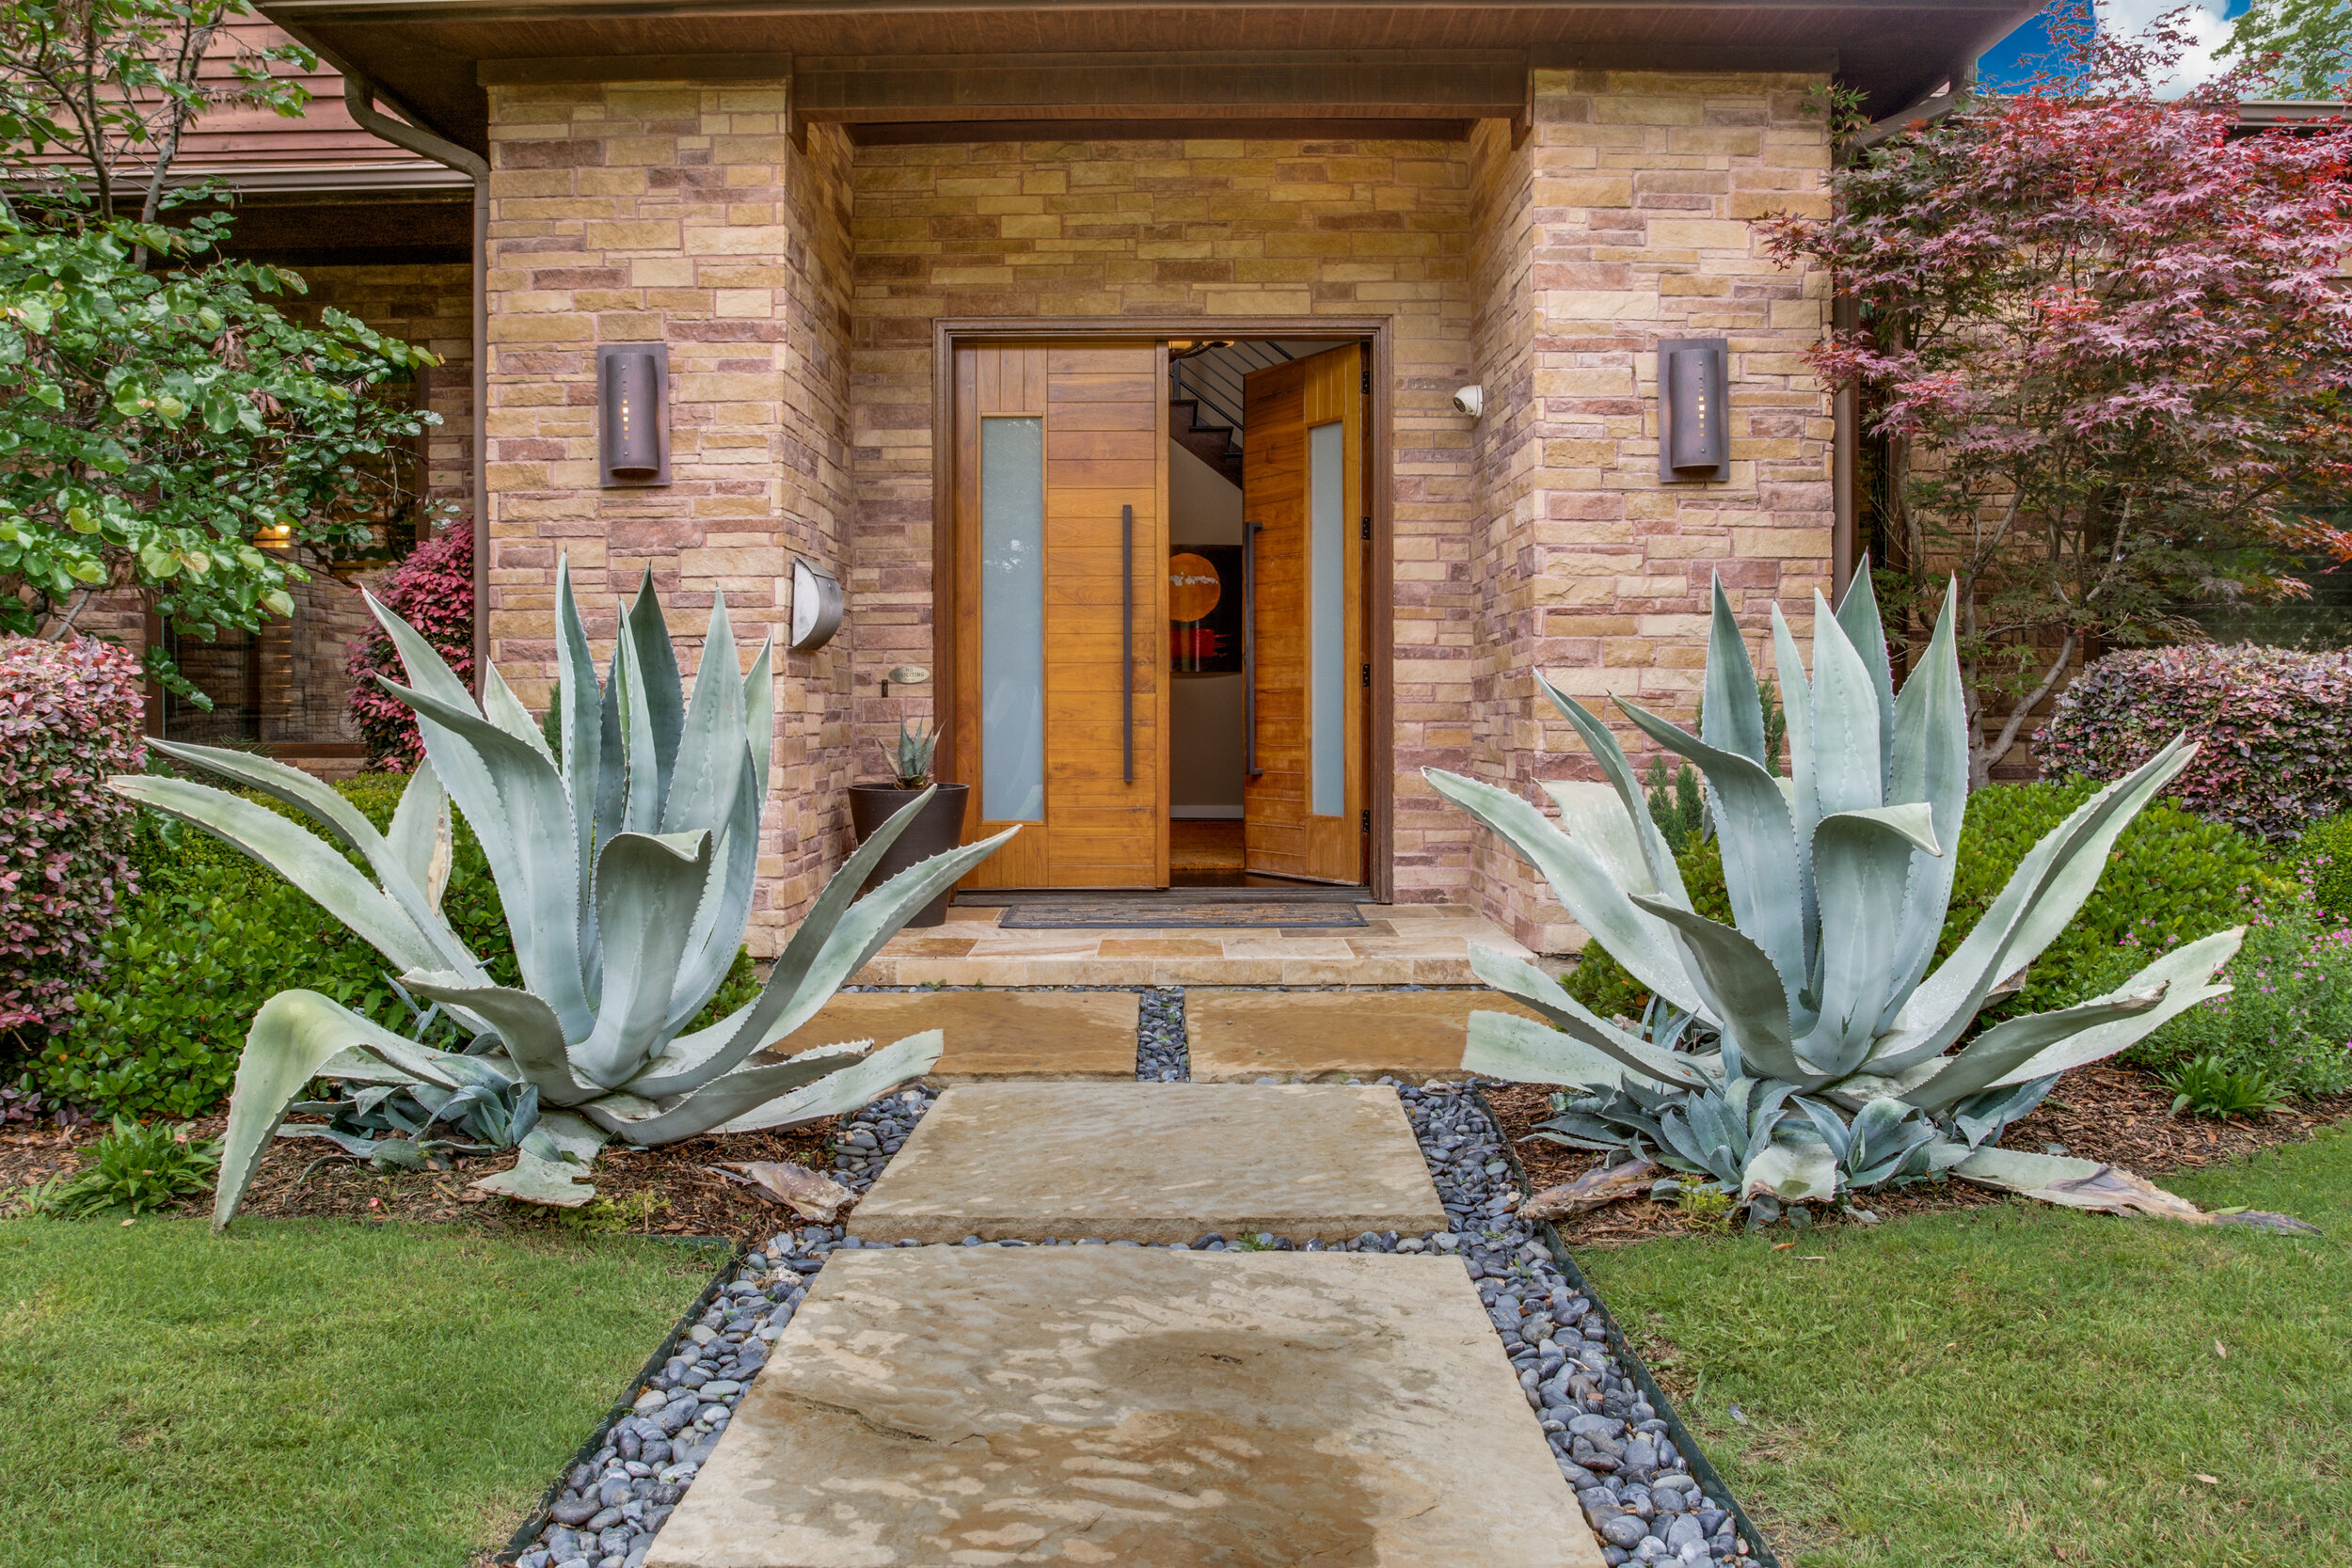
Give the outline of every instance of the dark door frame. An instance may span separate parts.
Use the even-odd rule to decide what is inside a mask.
[[[1010,318],[935,318],[933,324],[932,681],[934,721],[943,733],[954,734],[956,597],[954,352],[959,344],[998,341],[1062,341],[1219,338],[1356,340],[1371,346],[1371,404],[1366,437],[1373,546],[1364,586],[1369,617],[1366,650],[1375,675],[1367,705],[1368,800],[1372,819],[1368,879],[1374,902],[1394,902],[1394,786],[1393,319],[1389,316],[1322,316]]]

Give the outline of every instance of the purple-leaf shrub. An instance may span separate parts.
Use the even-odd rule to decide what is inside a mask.
[[[114,922],[119,904],[136,889],[129,852],[135,806],[104,788],[108,777],[142,768],[145,681],[137,659],[119,646],[88,639],[58,643],[23,637],[0,638],[0,1034],[39,1026],[54,1034],[69,1026],[74,995],[101,978],[100,938]]]
[[[2268,839],[2294,838],[2308,822],[2352,808],[2352,654],[2306,652],[2251,646],[2189,646],[2115,652],[2089,664],[2059,698],[2035,750],[2045,772],[2113,779],[2130,770],[2183,729],[2201,741],[2201,752],[2169,792],[2196,815]]]
[[[470,522],[461,518],[439,536],[421,545],[388,575],[375,596],[420,632],[438,651],[455,675],[470,684],[473,673],[473,545]],[[406,676],[391,640],[377,626],[350,644],[347,671],[354,682],[346,705],[354,725],[368,751],[370,769],[409,773],[423,761],[423,749],[412,711],[385,693],[374,678],[379,673],[405,684]]]

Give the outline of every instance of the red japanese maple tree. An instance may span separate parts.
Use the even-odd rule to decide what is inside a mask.
[[[2024,92],[1982,99],[1857,152],[1830,175],[1831,214],[1762,220],[1768,249],[1784,263],[1820,266],[1859,307],[1860,324],[1817,347],[1812,362],[1835,385],[1861,388],[1866,434],[1883,442],[1878,580],[1899,639],[1920,640],[1954,578],[1979,783],[2084,649],[2198,637],[2187,610],[2235,597],[2287,597],[2308,591],[2288,570],[2297,558],[2352,559],[2352,538],[2316,519],[2340,505],[2352,474],[2352,304],[2343,274],[2352,251],[2352,130],[2340,119],[2242,135],[2231,80],[2180,102],[2157,99],[2181,41],[2163,23],[2137,40],[2113,40],[2058,18],[2053,68]]]

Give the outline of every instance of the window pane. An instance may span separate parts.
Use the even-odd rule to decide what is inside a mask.
[[[984,418],[981,421],[981,574],[982,818],[992,821],[1041,821],[1043,816],[1043,573],[1042,420],[1030,418]]]
[[[1345,586],[1345,552],[1348,547],[1344,512],[1343,424],[1332,421],[1309,431],[1311,774],[1312,816],[1342,816],[1345,812],[1346,750]]]

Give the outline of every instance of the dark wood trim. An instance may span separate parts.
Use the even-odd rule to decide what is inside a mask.
[[[1368,779],[1373,832],[1368,879],[1376,904],[1394,903],[1394,399],[1395,371],[1393,333],[1385,325],[1371,337],[1372,397],[1367,442],[1373,483],[1369,487],[1374,541],[1364,597],[1373,610],[1365,655],[1377,673],[1367,705]]]
[[[143,723],[143,735],[150,736],[162,736],[164,718],[164,689],[159,679],[151,672],[146,675]],[[151,602],[144,611],[142,652],[161,646],[164,637],[162,618]]]
[[[1340,138],[1460,143],[1468,140],[1477,123],[1475,119],[1237,119],[1218,116],[1164,119],[1071,119],[843,123],[842,128],[855,146],[1057,142],[1099,142],[1215,139],[1297,140]],[[794,116],[795,143],[805,149],[806,123]]]
[[[500,85],[535,86],[679,80],[692,82],[787,80],[793,75],[793,56],[788,53],[755,53],[736,55],[606,55],[480,60],[475,65],[475,83],[480,86]]]
[[[1374,820],[1369,879],[1373,902],[1394,903],[1394,481],[1395,355],[1391,316],[1174,316],[1058,318],[933,318],[932,613],[934,716],[943,734],[954,731],[955,513],[954,351],[959,341],[1070,341],[1196,338],[1207,333],[1242,339],[1358,341],[1371,343],[1373,380],[1369,459],[1375,483],[1370,487],[1375,547],[1364,594],[1374,610],[1367,651],[1377,673],[1367,711],[1371,805]]]
[[[1526,102],[1526,56],[1518,51],[1431,50],[1350,53],[1238,51],[904,56],[800,56],[792,65],[793,118],[809,122],[983,124],[994,120],[1163,120],[1238,114],[1277,120],[1443,120],[1518,117]]]
[[[1802,42],[1747,45],[1677,42],[1669,46],[1647,42],[1626,41],[1608,43],[1547,44],[1531,47],[1528,54],[1529,70],[1627,70],[1757,74],[1817,74],[1834,77],[1840,70],[1839,51]]]

